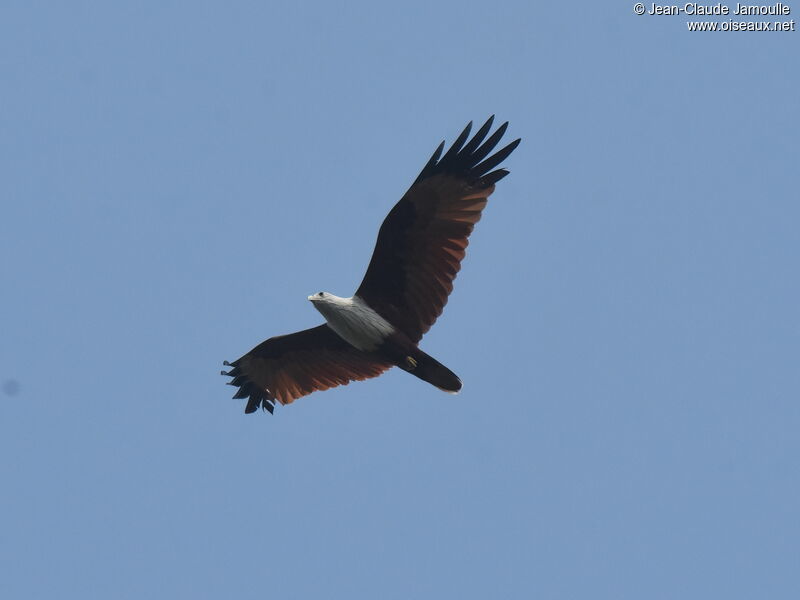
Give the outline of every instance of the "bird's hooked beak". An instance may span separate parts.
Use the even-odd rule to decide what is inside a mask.
[[[316,295],[309,295],[307,299],[313,303],[315,301],[316,297]]]

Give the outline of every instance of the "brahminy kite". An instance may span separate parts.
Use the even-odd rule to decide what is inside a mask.
[[[261,407],[272,413],[276,402],[284,405],[313,392],[374,377],[395,366],[449,393],[457,393],[462,387],[461,381],[453,372],[420,349],[417,344],[443,311],[466,250],[468,239],[498,181],[510,173],[505,169],[495,169],[521,142],[517,139],[490,156],[507,129],[507,121],[485,140],[494,122],[492,116],[465,145],[473,123],[467,125],[443,157],[444,141],[440,144],[409,189],[384,220],[365,277],[352,297],[343,298],[323,291],[307,297],[327,322],[314,328],[268,339],[234,362],[224,364],[233,368],[221,373],[233,378],[228,384],[239,387],[233,398],[248,398],[245,413],[252,413]]]

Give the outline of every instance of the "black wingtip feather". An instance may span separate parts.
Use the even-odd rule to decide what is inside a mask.
[[[490,157],[486,158],[493,150],[505,133],[509,123],[505,121],[488,139],[484,140],[494,121],[493,114],[475,134],[472,139],[467,142],[472,123],[468,124],[445,154],[441,156],[444,145],[444,141],[439,147],[417,177],[415,183],[436,175],[445,173],[464,176],[476,181],[485,178],[485,174],[505,160],[522,140],[518,139],[503,148]],[[494,181],[499,181],[502,176],[497,177]]]
[[[494,115],[492,115],[476,133],[466,146],[462,150],[463,153],[469,155],[474,153],[474,152],[481,143],[491,128],[494,120]]]
[[[420,174],[417,179],[418,182],[422,178],[425,173],[429,171],[435,167],[443,151],[445,145],[445,141],[442,141],[426,164],[423,168]]]
[[[508,122],[505,122],[474,152],[472,156],[473,160],[473,164],[477,164],[487,156],[494,148],[497,145],[504,134],[508,126]]]
[[[495,167],[508,157],[519,144],[521,141],[521,137],[509,144],[481,163],[473,167],[473,171],[479,174],[479,176]]]
[[[509,171],[505,169],[499,169],[484,175],[480,180],[487,185],[491,185],[495,184],[509,174]]]
[[[241,376],[241,371],[237,365],[238,361],[231,363],[224,361],[224,365],[234,367],[228,371],[221,371],[221,375],[232,377],[231,381],[226,382],[226,384],[239,388],[233,396],[232,399],[242,399],[247,398],[248,402],[245,409],[246,414],[256,412],[259,406],[273,415],[275,399],[271,398],[268,390],[262,390],[245,378]]]
[[[245,409],[245,414],[250,414],[257,411],[260,408],[274,415],[274,403],[266,398],[260,398],[257,396],[251,396],[249,399]]]
[[[451,147],[443,157],[442,156],[441,162],[446,162],[459,153],[468,137],[472,127],[472,121],[470,121],[458,137],[453,143]]]

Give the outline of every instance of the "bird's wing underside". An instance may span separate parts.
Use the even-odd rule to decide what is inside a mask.
[[[298,398],[319,390],[324,390],[356,380],[362,380],[378,376],[392,366],[358,350],[347,343],[324,324],[313,328],[286,335],[271,338],[260,344],[239,359],[229,364],[233,369],[222,374],[234,377],[228,384],[240,387],[234,398],[248,398],[245,413],[253,412],[260,406],[272,413],[276,402],[287,404]]]
[[[392,209],[381,226],[375,248],[365,276],[356,294],[417,343],[442,312],[465,254],[469,237],[498,181],[509,173],[504,169],[494,169],[519,145],[519,138],[489,157],[509,125],[505,123],[484,141],[493,123],[492,116],[465,146],[471,127],[471,122],[442,157],[443,141],[404,196]]]

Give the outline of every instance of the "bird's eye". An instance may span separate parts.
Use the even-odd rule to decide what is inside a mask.
[[[319,297],[323,297],[323,292],[319,292],[318,295]]]

